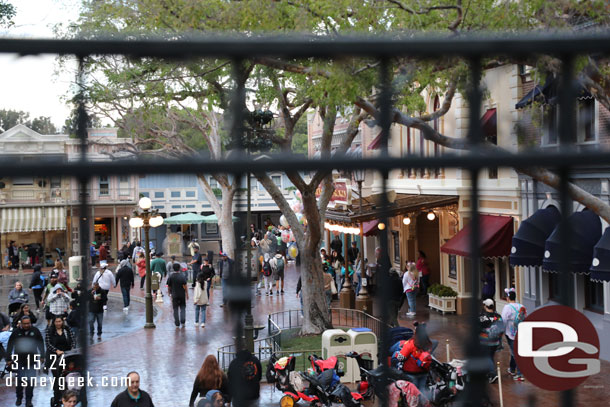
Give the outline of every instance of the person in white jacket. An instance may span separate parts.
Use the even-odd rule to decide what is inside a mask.
[[[195,326],[199,325],[199,316],[201,313],[201,327],[205,327],[206,317],[206,310],[209,303],[206,287],[206,282],[204,278],[203,274],[200,274],[197,279],[193,295],[193,299],[195,307]]]
[[[97,281],[102,291],[103,299],[102,297],[104,311],[108,310],[107,309],[107,303],[108,293],[111,288],[116,285],[115,276],[111,271],[107,269],[108,265],[106,261],[100,261],[100,268],[93,278],[92,283],[92,287]]]

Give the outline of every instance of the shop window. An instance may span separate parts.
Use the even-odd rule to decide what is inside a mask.
[[[554,273],[550,272],[552,273],[548,273],[549,291],[549,295],[548,299],[556,302],[560,302],[561,293],[560,288],[560,277],[558,273]]]
[[[109,194],[109,177],[107,176],[100,176],[99,179],[99,195],[102,196],[108,196]]]
[[[400,245],[399,232],[397,231],[392,231],[393,242],[394,260],[395,263],[401,264],[400,251]]]
[[[601,313],[603,314],[604,310],[603,282],[597,282],[591,281],[590,276],[586,274],[585,279],[585,308],[591,311]]]

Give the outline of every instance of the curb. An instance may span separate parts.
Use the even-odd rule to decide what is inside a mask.
[[[130,301],[145,304],[146,302],[145,298],[144,298],[137,296],[130,296]],[[117,293],[113,292],[109,292],[108,297],[123,301],[122,300],[122,294]],[[161,314],[160,310],[153,301],[153,316],[157,316]]]

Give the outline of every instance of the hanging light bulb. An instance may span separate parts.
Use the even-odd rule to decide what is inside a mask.
[[[380,230],[384,230],[386,226],[384,223],[380,222],[378,225],[378,229]]]
[[[411,221],[410,216],[409,218],[408,216],[403,218],[403,224],[406,225],[410,225]]]
[[[429,213],[428,211],[427,218],[429,221],[433,221],[436,217],[435,213],[432,211],[430,211]]]

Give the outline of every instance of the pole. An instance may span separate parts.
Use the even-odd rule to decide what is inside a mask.
[[[498,383],[499,395],[500,407],[503,407],[503,401],[502,382],[501,373],[500,362],[497,362],[497,369]]]
[[[150,214],[146,209],[143,214],[144,224],[143,226],[145,234],[146,276],[146,282],[145,280],[146,288],[145,300],[146,314],[146,322],[144,328],[150,329],[155,327],[153,320],[153,305],[151,289],[151,276],[152,278],[150,263],[149,233],[150,226],[149,224]]]
[[[359,198],[359,214],[362,214],[362,181],[356,181],[358,182]]]
[[[251,224],[251,178],[248,172],[247,177],[247,226],[246,243],[247,256],[246,263],[248,285],[251,286],[252,280],[252,263],[251,240],[252,239],[250,226]],[[254,353],[254,337],[253,316],[251,310],[251,303],[246,308],[244,332],[245,336],[245,344],[246,348],[249,352]]]

